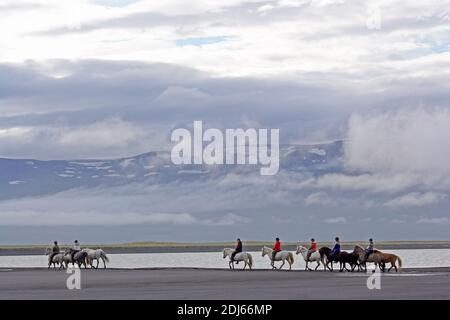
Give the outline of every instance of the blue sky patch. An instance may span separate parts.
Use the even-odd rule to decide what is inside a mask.
[[[212,37],[207,37],[191,38],[179,39],[175,41],[176,45],[179,46],[190,46],[188,45],[196,46],[200,46],[218,43],[226,41],[230,39],[230,37],[226,36],[216,36]]]

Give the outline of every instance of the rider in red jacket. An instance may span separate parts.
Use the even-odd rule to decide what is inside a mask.
[[[279,238],[276,238],[276,241],[274,247],[271,249],[273,250],[272,255],[272,260],[275,260],[275,257],[278,251],[279,253],[281,250],[281,243]]]
[[[307,257],[306,260],[309,261],[311,254],[317,251],[317,243],[313,237],[311,240],[311,244],[309,249],[307,253]]]

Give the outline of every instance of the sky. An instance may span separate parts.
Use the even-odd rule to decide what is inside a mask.
[[[178,186],[170,191],[161,186],[142,196],[152,199],[153,209],[140,197],[147,186],[130,187],[119,192],[130,197],[122,199],[124,220],[111,216],[112,207],[105,206],[98,219],[113,228],[111,232],[99,231],[96,240],[104,240],[103,234],[119,234],[135,221],[144,222],[150,226],[138,233],[141,240],[149,232],[165,230],[163,235],[156,233],[147,238],[171,240],[170,234],[179,234],[179,240],[214,240],[215,228],[227,226],[220,240],[228,234],[234,238],[233,228],[246,228],[260,219],[259,232],[251,232],[253,238],[272,238],[271,226],[306,220],[325,236],[340,229],[353,238],[363,238],[375,225],[380,238],[448,238],[450,177],[450,1],[377,1],[315,0],[140,1],[126,0],[1,0],[0,8],[0,158],[60,159],[111,158],[129,156],[153,150],[170,150],[170,132],[198,120],[213,128],[280,128],[280,144],[315,143],[345,139],[345,172],[311,180],[279,176],[265,184],[258,180],[252,185],[259,194],[242,198],[224,212],[220,210],[239,186],[230,176],[219,193],[231,195],[217,196],[216,206],[205,205],[210,184],[196,186],[205,193],[192,194]],[[73,208],[78,208],[77,219],[55,214],[50,218],[65,221],[74,228],[86,224],[90,212],[100,203],[108,203],[119,190],[105,189],[94,192],[88,189],[37,198],[0,202],[5,215],[19,215],[32,202],[45,215],[53,207],[57,212],[71,198]],[[301,203],[295,203],[283,213],[273,213],[282,207],[283,190],[291,195],[302,189]],[[244,213],[245,201],[262,203],[260,215]],[[32,228],[26,214],[20,220],[20,227]],[[36,237],[31,241],[43,241],[39,227],[34,227]],[[281,189],[276,197],[266,197],[272,188]],[[291,238],[310,238],[305,233]],[[185,205],[191,201],[201,205]]]

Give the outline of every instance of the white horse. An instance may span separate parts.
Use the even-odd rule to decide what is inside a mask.
[[[64,268],[63,259],[64,261],[64,252],[60,252],[54,255],[53,256],[53,252],[51,248],[47,248],[46,251],[46,255],[48,255],[48,268],[49,270],[52,264],[55,269],[57,264],[58,266],[59,264],[59,269]]]
[[[317,250],[311,254],[308,261],[307,259],[308,249],[298,244],[296,252],[297,256],[300,252],[301,253],[306,263],[305,270],[309,270],[311,271],[312,269],[308,267],[308,263],[311,262],[316,261],[317,263],[317,265],[315,269],[313,270],[317,270],[317,269],[320,265],[321,258],[320,254]]]
[[[109,259],[106,254],[102,249],[92,249],[86,248],[82,250],[82,251],[87,253],[86,258],[86,264],[87,264],[91,266],[91,268],[94,268],[93,264],[94,260],[97,260],[97,264],[95,268],[96,269],[98,269],[100,258],[103,262],[104,266],[105,269],[106,267],[106,262],[109,262]]]
[[[279,269],[281,269],[284,265],[286,261],[289,263],[289,270],[291,270],[291,267],[294,262],[294,257],[292,253],[288,251],[283,251],[277,252],[274,259],[273,258],[272,249],[268,247],[263,247],[262,250],[262,256],[268,255],[270,259],[271,263],[272,269],[276,269],[275,265],[274,264],[275,261],[281,261],[283,262]]]
[[[231,260],[232,253],[234,252],[234,249],[230,248],[226,248],[224,249],[223,250],[223,259],[227,258],[228,256],[230,260],[229,263],[229,267],[234,270],[234,262],[240,261],[244,261],[244,268],[241,270],[245,270],[246,266],[248,265],[250,270],[252,270],[253,263],[253,259],[250,253],[244,252],[237,253],[234,258],[234,261]]]
[[[73,261],[72,259],[72,255],[69,249],[63,252],[63,261],[65,264],[66,269],[71,262],[74,267],[75,263],[81,268],[82,264],[86,268],[87,268],[86,259],[87,253],[82,250],[81,250],[77,252],[73,255]]]

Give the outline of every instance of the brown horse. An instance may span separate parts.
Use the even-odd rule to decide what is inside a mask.
[[[391,267],[388,269],[388,273],[392,268],[395,268],[396,272],[401,271],[402,264],[402,260],[398,256],[394,254],[384,253],[378,250],[376,250],[366,258],[366,252],[363,248],[359,246],[355,246],[353,252],[358,255],[358,259],[363,269],[367,272],[366,265],[367,262],[371,262],[375,263],[375,268],[379,267],[381,271],[385,272],[385,267],[386,263],[390,263]],[[396,263],[398,260],[398,269]]]
[[[385,266],[386,263],[390,263],[391,265],[389,269],[386,271],[389,272],[394,267],[396,272],[401,271],[402,265],[402,261],[400,257],[394,254],[384,253],[380,252],[381,258],[381,260],[384,266]],[[396,263],[398,260],[398,268],[396,264]]]

